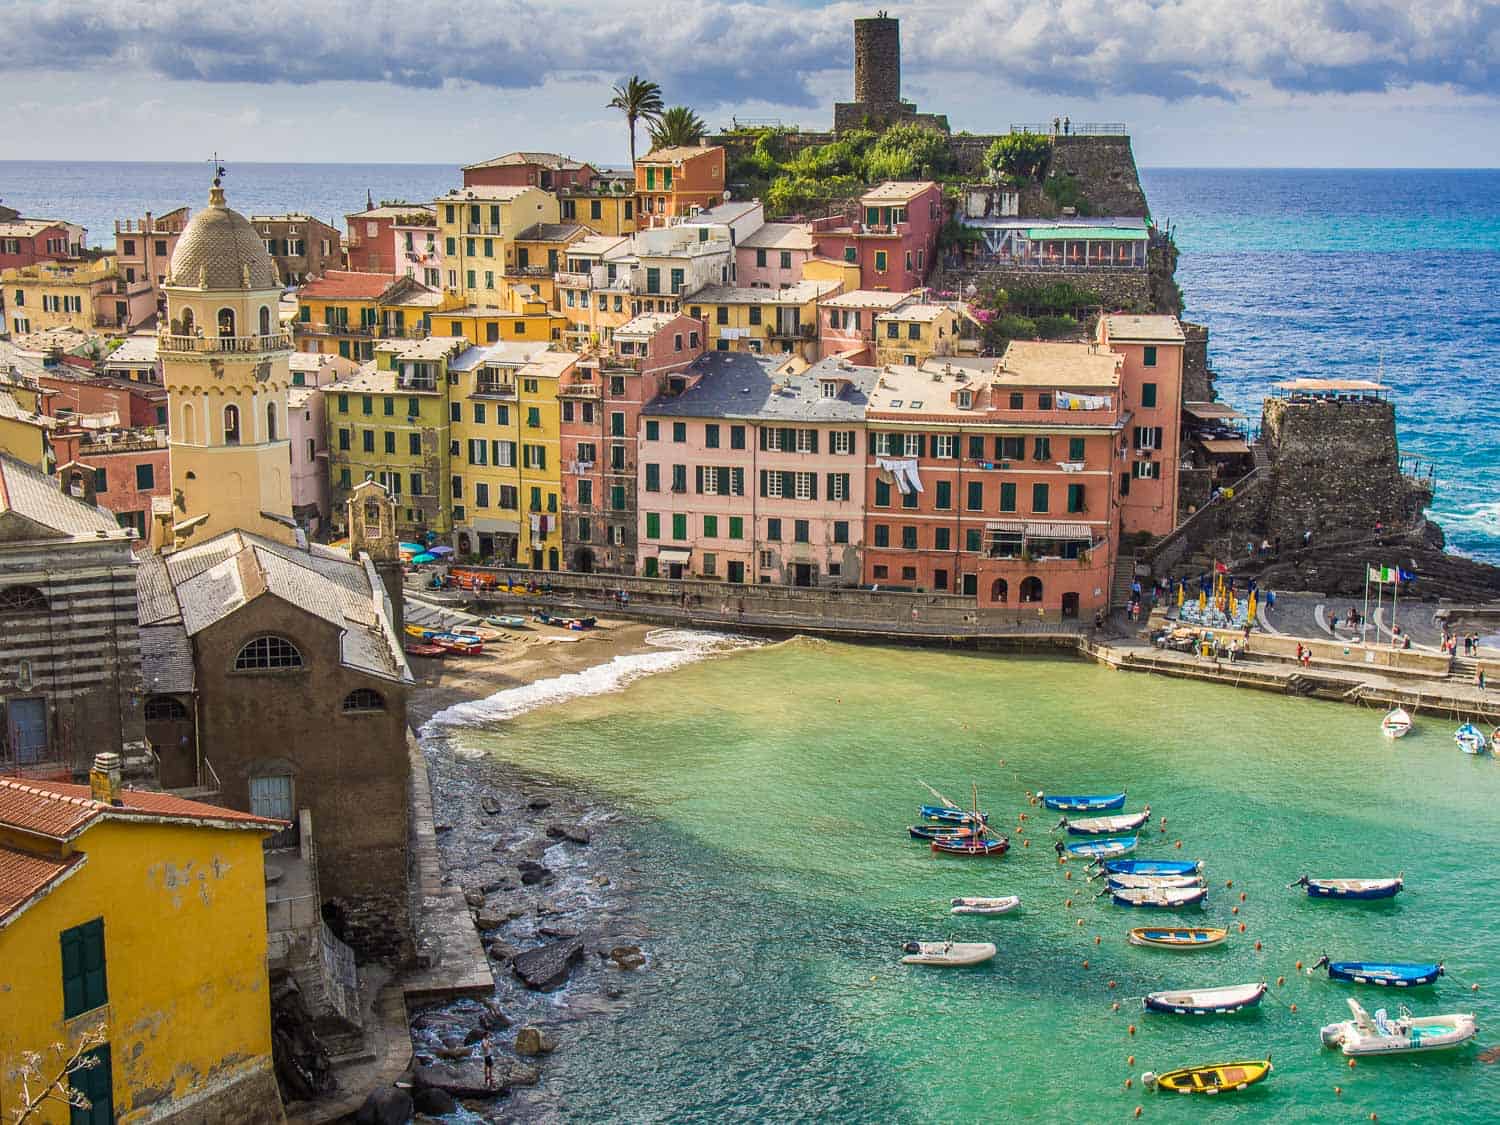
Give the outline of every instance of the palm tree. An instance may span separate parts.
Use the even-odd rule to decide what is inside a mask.
[[[697,145],[707,130],[707,124],[690,107],[678,105],[668,108],[650,125],[649,134],[654,148],[660,148]]]
[[[634,166],[636,157],[636,126],[638,120],[655,121],[662,113],[664,105],[658,84],[643,80],[637,75],[614,87],[614,95],[605,108],[619,109],[625,114],[629,128],[631,165]]]

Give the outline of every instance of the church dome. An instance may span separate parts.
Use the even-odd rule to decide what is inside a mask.
[[[223,190],[216,179],[209,193],[209,206],[195,214],[179,238],[171,259],[169,281],[170,285],[211,290],[267,290],[280,288],[277,269],[260,236],[247,218],[226,206]]]

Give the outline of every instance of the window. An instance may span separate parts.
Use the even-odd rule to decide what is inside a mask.
[[[621,484],[611,485],[610,494],[610,507],[612,511],[624,511],[626,508],[626,486]]]
[[[933,457],[941,459],[956,459],[957,443],[956,435],[945,434],[933,435]]]
[[[732,540],[743,540],[743,517],[735,516],[730,516],[728,522],[728,538]]]
[[[69,1019],[102,1006],[108,1002],[107,976],[104,937],[104,921],[101,917],[63,931],[60,935],[62,958],[64,1019]]]
[[[591,507],[593,499],[592,493],[593,481],[587,478],[583,478],[577,481],[577,500],[580,507]]]
[[[1141,406],[1144,408],[1155,408],[1157,405],[1157,383],[1143,383],[1141,389]]]
[[[875,565],[873,568],[873,577],[877,579],[884,579],[888,577],[888,567],[884,565]]]
[[[1160,462],[1145,460],[1138,460],[1133,463],[1133,476],[1137,479],[1160,479]],[[1122,490],[1122,495],[1128,492],[1128,486]]]
[[[877,478],[875,482],[874,495],[874,507],[889,507],[891,502],[891,487],[889,483]]]
[[[1084,497],[1084,486],[1080,484],[1071,484],[1067,485],[1067,511],[1071,513],[1080,513],[1085,510]]]
[[[84,1097],[90,1107],[87,1111],[75,1105],[70,1112],[70,1125],[113,1125],[115,1118],[113,1106],[111,1049],[107,1043],[85,1053],[80,1059],[94,1059],[94,1065],[79,1069],[69,1078],[69,1086]]]
[[[1012,392],[1009,396],[1009,409],[1018,410],[1024,409],[1024,394],[1017,392]]]
[[[477,509],[487,509],[489,506],[489,485],[484,482],[476,482],[474,486],[474,504]]]
[[[779,542],[782,537],[781,519],[777,518],[769,518],[767,521],[767,531],[766,538],[771,541]]]
[[[278,433],[276,407],[274,402],[268,402],[266,408],[267,440],[273,442],[278,440]]]
[[[952,498],[952,481],[938,480],[935,486],[935,507],[939,510],[949,510],[953,507]]]
[[[1038,436],[1034,438],[1033,451],[1033,460],[1039,462],[1044,462],[1051,459],[1050,441],[1049,437]]]
[[[800,500],[810,500],[815,499],[815,474],[807,472],[799,472],[794,474],[795,499]]]
[[[844,249],[844,261],[848,263],[857,263],[858,257],[857,248],[853,246],[846,246]]]
[[[810,524],[808,520],[804,519],[794,520],[794,542],[801,543],[808,543],[810,540]]]
[[[1143,365],[1147,367],[1153,367],[1157,366],[1158,348],[1154,345],[1146,345],[1143,349]]]
[[[234,671],[247,671],[299,668],[303,666],[303,659],[300,652],[292,642],[280,636],[270,635],[254,639],[241,648],[235,659]]]
[[[877,273],[883,273],[887,271],[888,255],[886,251],[876,251],[875,256],[875,269]]]
[[[526,424],[528,428],[541,428],[540,408],[535,406],[529,406],[527,410]]]
[[[978,553],[982,548],[982,531],[977,528],[970,528],[965,530],[965,537],[964,550],[971,553]]]
[[[660,492],[660,465],[655,463],[646,463],[645,468],[645,490],[649,492]]]
[[[1069,438],[1068,459],[1071,462],[1083,462],[1085,459],[1085,439],[1081,438]]]
[[[672,441],[675,443],[685,443],[687,439],[687,428],[685,422],[674,422],[672,425]]]
[[[1013,482],[1002,482],[1000,488],[1000,504],[999,511],[1004,512],[1015,512],[1017,508],[1017,485]]]
[[[779,262],[781,270],[787,270],[792,268],[792,255],[790,251],[781,251],[779,255]]]
[[[423,496],[423,474],[414,472],[409,474],[409,494],[414,497]]]
[[[364,688],[353,690],[343,698],[341,709],[344,714],[382,712],[386,709],[384,698],[376,691]]]
[[[732,425],[730,428],[730,449],[743,450],[746,448],[746,427],[742,425]]]
[[[769,498],[782,498],[784,490],[784,477],[782,473],[772,471],[762,470],[761,474],[763,494]]]
[[[463,499],[463,478],[460,476],[452,476],[450,482],[450,487],[452,499],[456,501]]]
[[[853,452],[854,436],[853,431],[833,431],[830,435],[830,452],[837,455],[848,455]]]
[[[1025,438],[1017,436],[997,439],[997,453],[1001,461],[1017,461],[1024,458],[1025,448]]]
[[[874,545],[877,547],[888,547],[890,538],[889,533],[890,529],[888,525],[878,524],[873,526],[874,538]]]
[[[1035,483],[1032,488],[1032,512],[1040,514],[1049,511],[1049,486],[1044,483]]]
[[[394,455],[396,451],[396,434],[392,431],[385,431],[383,434],[383,445],[385,454],[390,455]]]
[[[688,540],[687,517],[686,513],[673,513],[672,518],[672,540],[679,542],[684,542]]]
[[[659,422],[655,420],[647,420],[645,424],[645,437],[647,441],[655,441],[659,440]]]
[[[240,418],[238,406],[230,404],[223,408],[224,443],[228,445],[236,445],[240,443]]]
[[[715,515],[703,515],[703,536],[706,538],[717,538],[718,534],[718,517]]]
[[[902,548],[910,550],[917,549],[918,543],[918,528],[914,525],[905,525],[901,527],[902,543]]]
[[[967,485],[966,509],[970,511],[982,511],[984,500],[984,487],[982,481],[970,481]]]
[[[1162,448],[1163,427],[1150,427],[1136,426],[1134,430],[1134,445],[1137,450],[1152,450]]]
[[[418,433],[412,433],[408,435],[408,449],[409,455],[418,456],[422,453],[421,442],[421,435]]]
[[[934,549],[941,551],[947,551],[951,549],[951,529],[947,527],[938,527],[934,529]]]
[[[827,499],[836,502],[848,501],[850,497],[850,474],[844,473],[828,473],[827,478]]]
[[[1043,410],[1050,410],[1053,406],[1053,396],[1051,392],[1040,392],[1038,395],[1038,409]]]
[[[151,491],[154,487],[154,465],[147,463],[137,464],[135,469],[136,489],[140,491]]]
[[[710,423],[705,425],[705,448],[720,448],[720,426],[717,424]]]
[[[1025,603],[1037,603],[1043,601],[1043,586],[1041,580],[1034,576],[1029,576],[1022,581],[1020,588],[1020,602]]]
[[[675,493],[686,493],[686,466],[681,464],[676,464],[671,467],[671,490]]]

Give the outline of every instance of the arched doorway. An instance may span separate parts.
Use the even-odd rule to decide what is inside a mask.
[[[235,325],[235,314],[233,309],[226,307],[220,309],[217,314],[218,326],[218,333],[221,338],[227,338],[236,336]]]
[[[1080,598],[1077,592],[1067,592],[1062,595],[1061,610],[1063,618],[1077,618],[1079,611]]]
[[[1043,584],[1037,576],[1029,576],[1022,581],[1019,591],[1019,599],[1022,604],[1040,603],[1043,599]]]
[[[594,569],[594,555],[592,549],[585,547],[580,547],[575,552],[572,569],[580,573],[592,573]]]
[[[1006,604],[1008,601],[1008,582],[1003,578],[995,578],[992,584],[990,595],[991,602],[995,604]]]
[[[191,307],[185,307],[182,311],[180,326],[182,335],[193,336],[195,332],[195,319],[193,311]]]

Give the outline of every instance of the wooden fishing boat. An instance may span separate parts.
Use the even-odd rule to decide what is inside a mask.
[[[477,655],[483,652],[483,643],[471,637],[464,637],[449,633],[439,633],[432,636],[431,643],[441,647],[451,653],[462,655]]]
[[[404,633],[408,636],[423,641],[428,640],[433,634],[444,630],[413,624],[406,624],[404,627]]]
[[[1202,872],[1202,860],[1113,859],[1106,859],[1102,861],[1102,870],[1111,875],[1184,875]]]
[[[1071,856],[1087,858],[1106,859],[1127,855],[1134,850],[1138,842],[1138,836],[1086,840],[1063,845],[1059,840],[1057,847]]]
[[[908,826],[908,831],[911,838],[928,841],[939,838],[966,838],[974,833],[972,827],[953,824],[942,824],[930,823],[926,824]]]
[[[1046,809],[1063,811],[1102,811],[1122,809],[1126,799],[1126,793],[1123,789],[1120,793],[1100,795],[1069,795],[1049,796],[1039,792],[1037,795]]]
[[[1323,1046],[1338,1047],[1346,1056],[1395,1055],[1452,1049],[1470,1041],[1478,1034],[1474,1013],[1452,1013],[1416,1018],[1402,1005],[1396,1020],[1390,1020],[1384,1008],[1376,1010],[1373,1018],[1351,997],[1346,999],[1352,1014],[1351,1020],[1325,1025],[1320,1031]]]
[[[429,658],[440,658],[447,654],[448,650],[440,645],[418,642],[408,641],[402,646],[406,655]]]
[[[1267,990],[1267,983],[1260,982],[1233,986],[1191,990],[1167,990],[1147,994],[1143,999],[1145,1010],[1182,1015],[1202,1015],[1229,1014],[1259,1005]]]
[[[448,631],[453,635],[475,639],[483,643],[490,643],[499,642],[505,640],[505,635],[496,629],[473,626],[455,626]]]
[[[1201,887],[1207,885],[1201,875],[1111,875],[1106,877],[1106,885],[1111,889],[1139,889],[1150,888],[1179,889]],[[1096,876],[1090,876],[1091,881]]]
[[[1288,886],[1305,888],[1309,897],[1332,898],[1354,900],[1372,900],[1392,898],[1404,888],[1403,877],[1385,878],[1314,878],[1304,875]]]
[[[908,941],[903,946],[902,963],[941,966],[970,966],[987,962],[996,956],[996,946],[992,943],[927,942]]]
[[[925,820],[948,824],[960,824],[987,823],[989,818],[987,812],[975,812],[954,806],[921,805],[919,815]]]
[[[572,630],[587,630],[595,627],[597,620],[596,616],[576,617],[570,617],[551,614],[545,611],[538,611],[535,616],[535,620],[541,623]]]
[[[1089,836],[1112,835],[1137,830],[1150,819],[1150,808],[1148,804],[1141,813],[1106,816],[1071,820],[1065,816],[1060,819],[1056,827],[1065,828],[1070,835],[1085,835]]]
[[[1456,731],[1454,737],[1456,745],[1466,754],[1475,755],[1483,754],[1487,748],[1487,742],[1482,732],[1471,723],[1464,723]]]
[[[1169,888],[1157,887],[1135,888],[1116,888],[1110,887],[1100,894],[1108,894],[1115,904],[1129,907],[1167,909],[1179,909],[1200,904],[1205,900],[1208,892],[1206,887],[1188,888]]]
[[[497,614],[483,617],[484,624],[510,629],[522,628],[526,623],[526,618],[521,615],[513,615]]]
[[[1148,1071],[1142,1074],[1142,1084],[1149,1088],[1182,1094],[1201,1094],[1214,1095],[1225,1092],[1240,1091],[1267,1078],[1273,1070],[1270,1059],[1236,1061],[1188,1066],[1158,1074]]]
[[[1354,983],[1400,988],[1410,988],[1431,985],[1446,972],[1442,963],[1373,962],[1349,961],[1331,962],[1325,954],[1312,968],[1327,967],[1330,979]]]
[[[958,897],[951,900],[950,915],[975,915],[990,916],[1003,914],[1015,910],[1020,904],[1020,896],[1004,896],[1000,897]]]
[[[1178,950],[1210,948],[1222,944],[1228,937],[1228,929],[1213,927],[1194,927],[1172,928],[1141,927],[1130,930],[1127,935],[1127,943],[1140,946]]]
[[[1381,725],[1383,736],[1392,739],[1398,739],[1405,736],[1412,729],[1412,721],[1408,712],[1399,706],[1391,710],[1383,717]]]
[[[931,850],[936,853],[947,855],[962,856],[974,858],[987,857],[999,858],[1005,854],[1009,847],[1009,840],[1005,837],[992,837],[982,835],[977,837],[967,836],[960,837],[944,836],[933,838],[930,843]]]

